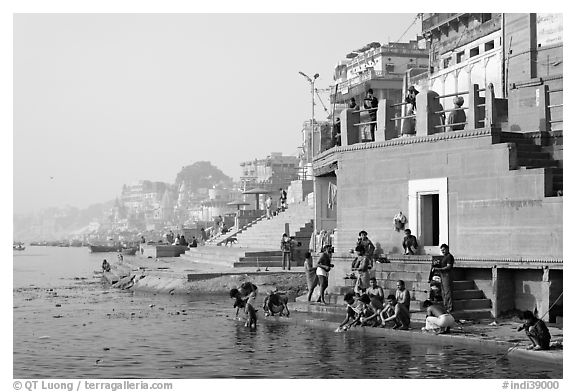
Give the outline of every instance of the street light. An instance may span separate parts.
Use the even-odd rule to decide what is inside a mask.
[[[311,131],[311,149],[310,160],[313,161],[314,147],[314,132],[315,126],[314,128],[315,116],[314,109],[315,105],[315,101],[314,94],[315,90],[314,88],[315,80],[319,77],[318,73],[314,74],[313,78],[310,77],[304,73],[300,71],[299,70],[299,74],[303,76],[311,85],[312,108]],[[312,162],[308,162],[309,164]]]
[[[316,196],[317,198],[316,182],[313,175],[313,166],[314,144],[314,131],[315,127],[314,110],[315,103],[314,98],[314,93],[315,91],[314,86],[315,80],[319,77],[318,73],[314,74],[313,79],[299,70],[299,74],[303,76],[311,85],[312,108],[311,131],[311,144],[310,165],[310,169],[312,172],[313,187],[314,199],[314,221],[313,225],[314,235],[316,234],[317,230],[317,219]]]

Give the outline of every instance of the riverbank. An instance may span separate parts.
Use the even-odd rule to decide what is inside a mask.
[[[233,268],[220,265],[197,263],[192,263],[181,257],[171,257],[155,259],[136,256],[137,257],[126,258],[112,266],[118,275],[124,276],[135,275],[134,283],[130,288],[134,290],[160,293],[179,294],[209,293],[228,294],[231,288],[236,288],[245,281],[251,281],[259,287],[261,294],[272,290],[284,291],[293,300],[298,296],[305,294],[307,290],[303,267],[295,267],[288,271],[284,271],[280,268],[269,268],[267,272],[263,267],[259,272],[255,267]]]
[[[212,264],[192,263],[185,258],[175,257],[155,259],[136,256],[131,258],[126,257],[123,261],[112,263],[113,271],[121,277],[129,276],[124,280],[132,283],[126,287],[132,290],[159,293],[192,295],[199,293],[227,294],[231,288],[237,287],[246,280],[255,283],[263,294],[271,290],[285,291],[292,300],[307,292],[303,267],[296,267],[289,271],[284,271],[277,267],[258,271],[255,267],[235,268]],[[415,342],[442,342],[448,344],[467,344],[500,350],[505,349],[511,350],[506,355],[516,358],[537,361],[554,366],[563,366],[563,352],[562,348],[563,334],[562,326],[549,324],[552,341],[561,345],[550,351],[533,351],[524,349],[529,342],[523,333],[515,331],[519,323],[512,319],[500,319],[466,323],[460,328],[454,328],[450,334],[440,335],[425,333],[420,330],[422,323],[413,322],[411,331],[400,331],[384,328],[357,328],[346,333],[359,333],[411,340]],[[313,313],[299,312],[305,317],[279,318],[281,322],[303,323],[315,327],[334,329],[338,326],[337,317]],[[342,319],[345,314],[342,308]]]

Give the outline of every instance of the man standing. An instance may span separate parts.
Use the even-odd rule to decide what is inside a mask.
[[[289,271],[291,268],[290,262],[291,256],[291,239],[285,232],[282,237],[280,246],[282,253],[282,269],[284,270],[287,268]]]
[[[369,109],[370,122],[374,122],[370,126],[371,141],[375,141],[375,136],[377,116],[378,100],[374,95],[372,89],[369,89],[365,98],[364,99],[364,109]]]
[[[287,205],[286,204],[287,198],[287,194],[285,190],[282,188],[279,189],[280,193],[280,199],[279,197],[280,202],[280,207],[282,211],[284,211]]]
[[[266,215],[268,220],[271,219],[271,213],[272,201],[272,197],[270,196],[268,196],[265,202],[266,211]]]
[[[450,254],[449,250],[449,246],[446,244],[442,244],[440,247],[443,257],[440,262],[438,267],[433,267],[432,272],[440,272],[442,291],[442,295],[444,306],[447,312],[450,313],[453,311],[452,295],[453,287],[453,279],[454,257]]]

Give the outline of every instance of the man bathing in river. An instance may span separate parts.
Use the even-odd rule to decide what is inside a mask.
[[[257,286],[250,282],[245,282],[237,289],[234,288],[230,290],[230,297],[235,299],[234,307],[237,307],[236,316],[238,318],[239,309],[244,308],[247,319],[245,326],[253,328],[256,328],[256,314],[255,301],[257,296],[258,290]]]
[[[285,316],[289,318],[290,312],[287,305],[288,301],[288,297],[286,295],[273,291],[271,291],[265,299],[264,302],[263,308],[266,316],[273,316],[277,314],[280,316],[287,315]]]
[[[434,331],[442,334],[450,332],[450,327],[454,326],[457,324],[453,316],[446,311],[444,307],[440,304],[434,304],[429,300],[425,300],[423,305],[426,310],[426,326],[421,329],[424,331]]]

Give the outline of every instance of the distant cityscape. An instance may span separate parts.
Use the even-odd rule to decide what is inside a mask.
[[[242,174],[239,181],[235,181],[209,162],[200,161],[184,167],[178,172],[174,184],[142,180],[124,185],[115,199],[81,209],[72,206],[48,208],[32,214],[14,214],[14,241],[49,241],[69,244],[81,242],[114,241],[133,241],[146,234],[150,239],[159,239],[166,231],[211,224],[215,217],[235,214],[238,209],[254,209],[256,201],[255,196],[242,193],[256,187],[266,189],[277,199],[274,193],[279,193],[280,188],[287,189],[292,181],[300,179],[306,176],[303,158],[274,152],[263,158],[241,162]],[[258,196],[262,206],[266,194]]]

